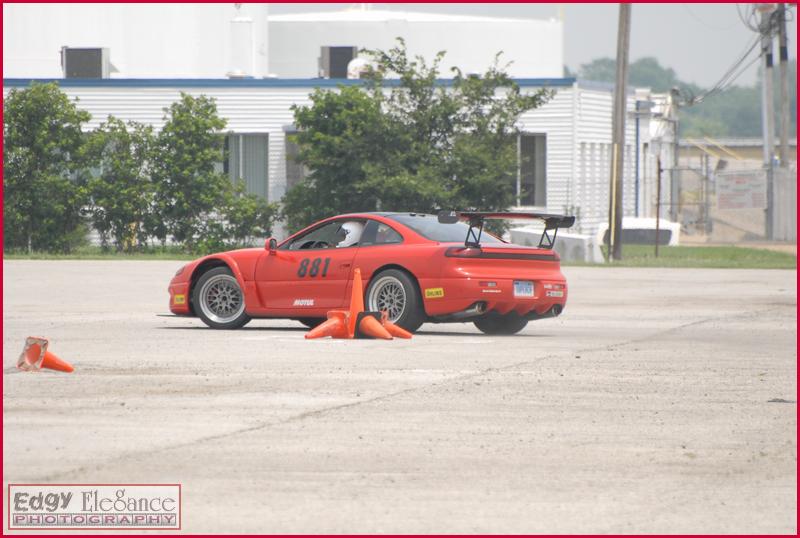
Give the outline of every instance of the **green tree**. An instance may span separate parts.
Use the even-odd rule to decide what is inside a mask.
[[[85,228],[79,211],[87,198],[79,180],[84,163],[82,152],[84,141],[82,125],[90,120],[89,113],[82,111],[53,83],[43,84],[33,83],[30,87],[22,90],[12,89],[4,101],[3,187],[4,191],[4,249],[67,251],[85,240]]]
[[[382,114],[379,102],[360,88],[351,86],[335,91],[317,89],[311,96],[311,107],[294,107],[295,124],[303,130],[292,136],[301,149],[297,159],[311,169],[310,174],[304,182],[289,191],[284,199],[284,212],[289,228],[294,230],[321,218],[335,214],[344,208],[348,211],[363,211],[373,209],[377,206],[377,195],[363,185],[366,175],[365,168],[368,163],[381,161],[389,155],[395,132],[383,126],[387,120]]]
[[[236,185],[231,191],[224,211],[226,223],[226,230],[230,246],[242,246],[249,245],[259,240],[262,241],[271,235],[274,222],[278,212],[278,206],[257,195],[246,193],[241,185]]]
[[[91,136],[88,146],[88,152],[94,166],[100,169],[89,179],[88,188],[92,203],[91,208],[92,224],[100,235],[103,245],[106,246],[110,237],[117,251],[131,251],[141,247],[148,241],[144,224],[150,213],[154,189],[149,173],[151,153],[154,140],[153,127],[133,122],[126,123],[111,116]]]
[[[177,242],[193,249],[202,239],[199,234],[209,229],[207,225],[214,217],[213,213],[223,207],[230,187],[230,182],[227,176],[218,171],[216,165],[223,160],[224,129],[227,122],[218,115],[214,99],[203,96],[193,97],[182,92],[180,99],[165,110],[165,125],[156,137],[153,155],[152,177],[155,187],[154,205],[146,226],[148,233],[164,243],[170,235]]]
[[[578,76],[583,79],[592,81],[607,82],[614,83],[616,76],[616,61],[611,58],[604,57],[595,59],[588,63],[582,64],[578,70]]]
[[[293,108],[299,132],[295,136],[299,149],[298,160],[311,170],[306,180],[289,191],[284,199],[284,210],[290,229],[296,229],[321,217],[343,212],[368,210],[429,211],[443,207],[503,210],[513,203],[512,178],[516,169],[515,136],[520,115],[543,104],[552,94],[547,89],[524,94],[496,61],[482,76],[465,76],[456,69],[451,84],[441,84],[439,67],[445,52],[439,53],[429,67],[422,57],[409,58],[403,41],[398,39],[398,45],[387,51],[367,51],[375,63],[364,86],[342,87],[335,91],[318,90],[311,96],[311,106]]]

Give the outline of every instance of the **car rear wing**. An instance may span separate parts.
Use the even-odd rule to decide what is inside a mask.
[[[490,219],[506,220],[511,219],[532,219],[541,220],[546,224],[539,243],[539,248],[553,249],[558,229],[572,227],[576,217],[552,214],[528,212],[489,212],[467,211],[450,211],[446,210],[438,212],[438,222],[445,224],[455,223],[463,219],[468,221],[469,227],[465,241],[465,247],[479,247],[485,220]]]

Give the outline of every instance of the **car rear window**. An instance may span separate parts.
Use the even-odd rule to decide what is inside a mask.
[[[439,222],[437,216],[433,215],[413,214],[398,214],[394,215],[388,215],[388,217],[406,226],[426,238],[438,242],[456,242],[463,243],[466,239],[469,228],[468,224],[460,221],[452,224],[443,224]],[[481,237],[481,243],[501,243],[498,239],[484,231]]]

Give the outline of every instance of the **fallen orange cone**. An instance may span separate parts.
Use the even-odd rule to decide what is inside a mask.
[[[335,338],[349,338],[348,333],[348,328],[349,312],[343,311],[329,311],[327,320],[321,324],[315,327],[305,334],[306,339],[320,338],[329,336]]]
[[[305,339],[312,339],[326,337],[351,339],[356,338],[377,338],[390,340],[394,337],[405,338],[412,338],[412,333],[388,321],[388,316],[385,311],[377,312],[364,312],[363,292],[364,293],[360,268],[355,268],[354,273],[349,310],[332,310],[327,312],[328,319],[305,334]]]
[[[364,312],[358,324],[358,336],[364,336],[389,340],[393,338],[392,336],[375,316],[372,312]]]
[[[43,368],[69,373],[74,371],[73,366],[47,350],[49,343],[47,339],[39,337],[28,337],[25,342],[25,346],[18,360],[17,365],[18,368],[25,371],[37,371]]]
[[[412,333],[411,333],[403,328],[388,321],[383,322],[383,328],[390,334],[394,337],[409,339],[412,338]]]

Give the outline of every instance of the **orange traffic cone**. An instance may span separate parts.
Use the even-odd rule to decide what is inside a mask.
[[[362,317],[358,324],[358,329],[360,335],[389,340],[393,338],[391,334],[387,331],[378,319],[373,315],[368,313]]]
[[[333,310],[328,312],[328,319],[324,322],[311,330],[304,335],[306,339],[322,338],[328,336],[336,338],[352,338],[348,334],[348,320],[351,314],[346,311]]]
[[[362,276],[359,268],[355,268],[354,272],[349,310],[335,310],[329,311],[327,320],[304,335],[306,339],[327,337],[351,339],[355,337],[368,337],[386,339],[391,339],[395,336],[401,338],[411,338],[412,334],[404,329],[388,321],[388,316],[386,312],[365,312],[364,308]]]
[[[413,336],[410,332],[399,326],[392,323],[388,320],[388,314],[385,310],[381,312],[381,323],[386,330],[394,337],[409,339]]]
[[[354,273],[349,311],[350,315],[348,326],[349,337],[351,338],[355,335],[359,313],[364,311],[363,292],[362,280],[360,268],[355,268]]]
[[[394,337],[409,339],[412,338],[412,333],[404,329],[403,328],[388,321],[383,323],[384,329],[390,334]]]
[[[69,373],[74,371],[73,366],[47,350],[49,343],[47,339],[39,337],[28,337],[25,342],[25,346],[18,360],[17,367],[22,370],[29,371],[37,371],[42,368],[65,372]]]

